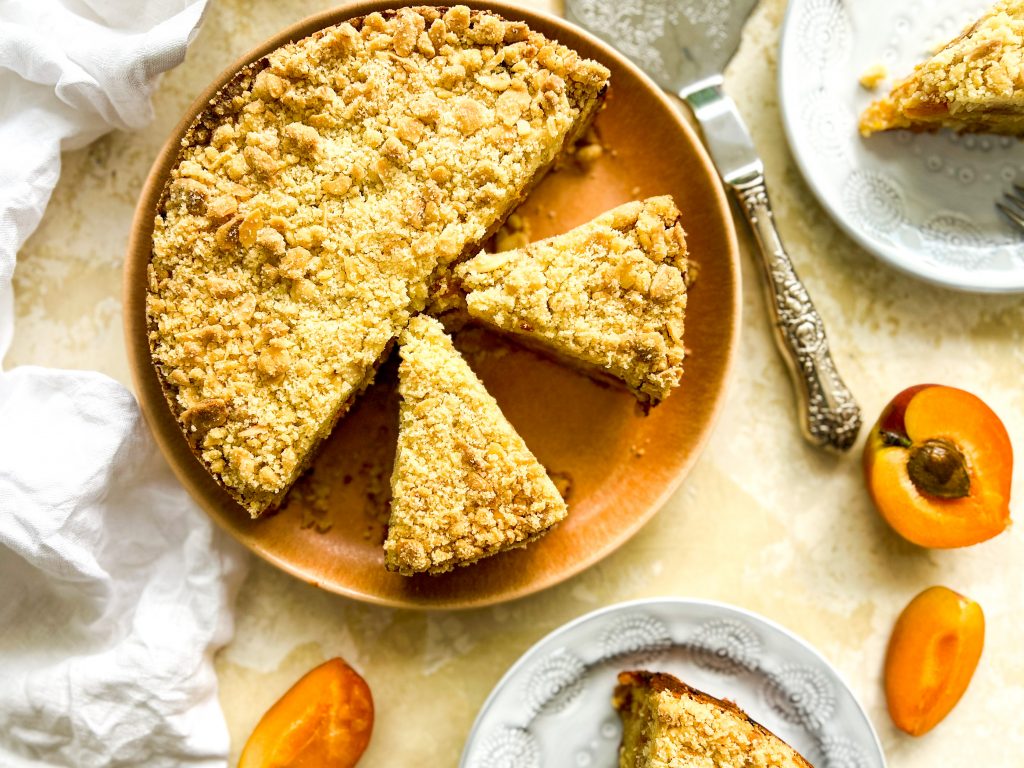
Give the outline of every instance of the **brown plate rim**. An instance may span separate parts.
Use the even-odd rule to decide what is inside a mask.
[[[507,18],[531,24],[537,20],[568,35],[583,38],[607,59],[628,70],[661,100],[710,176],[726,237],[723,259],[727,259],[733,279],[732,312],[721,320],[729,324],[728,347],[712,409],[706,416],[699,435],[678,466],[673,480],[646,504],[645,510],[600,546],[586,551],[556,572],[515,589],[452,602],[418,602],[374,594],[334,582],[323,582],[308,570],[266,549],[258,535],[245,536],[228,524],[217,505],[201,493],[192,474],[206,471],[189,451],[182,461],[183,435],[166,402],[150,354],[146,316],[147,269],[150,258],[153,219],[167,176],[179,152],[181,139],[211,98],[244,67],[286,44],[343,21],[378,11],[428,4],[390,0],[359,0],[311,15],[291,25],[257,45],[222,71],[193,101],[157,155],[141,191],[131,227],[123,280],[124,332],[133,385],[141,409],[157,443],[176,476],[219,527],[265,561],[307,583],[346,597],[379,606],[424,610],[477,608],[519,599],[561,583],[602,560],[633,537],[665,504],[701,456],[724,404],[737,353],[742,311],[739,250],[732,214],[717,173],[698,136],[666,94],[638,67],[603,41],[557,15],[499,0],[467,0],[462,3],[473,9],[490,10]]]

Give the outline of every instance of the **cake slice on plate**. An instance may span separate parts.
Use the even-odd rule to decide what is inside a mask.
[[[532,541],[566,517],[566,506],[550,478],[454,346],[439,322],[422,314],[414,318],[400,337],[399,391],[401,396],[398,445],[392,479],[392,508],[385,548],[386,568],[407,575],[424,572],[439,574]]]
[[[875,132],[903,128],[918,131],[934,130],[945,127],[964,132],[984,132],[1017,136],[1024,135],[1024,0],[1003,0],[928,60],[918,66],[910,76],[896,86],[888,96],[871,104],[860,118],[860,131],[866,136]]]
[[[713,697],[689,687],[669,674],[636,671],[620,673],[613,701],[623,723],[623,735],[618,768],[737,768],[741,766],[764,768],[812,768],[806,760],[778,737],[751,719],[734,704]]]
[[[585,371],[619,378],[643,402],[659,403],[680,381],[684,358],[683,333],[686,304],[687,252],[684,232],[679,222],[680,214],[671,197],[663,196],[621,205],[568,232],[512,251],[481,254],[457,267],[470,316],[562,358]]]

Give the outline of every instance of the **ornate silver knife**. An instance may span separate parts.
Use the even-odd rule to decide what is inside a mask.
[[[793,376],[800,403],[802,433],[816,446],[845,450],[853,445],[861,425],[861,411],[834,365],[822,321],[785,250],[775,225],[766,187],[763,164],[733,100],[722,91],[723,71],[737,48],[744,25],[757,0],[566,0],[566,17],[621,50],[651,76],[662,88],[687,102],[703,131],[704,141],[725,185],[734,192],[755,236],[766,273],[769,304],[772,308],[778,347]]]

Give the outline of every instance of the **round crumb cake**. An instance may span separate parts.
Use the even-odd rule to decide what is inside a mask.
[[[459,6],[448,9],[421,7],[353,19],[283,47],[242,69],[214,98],[185,135],[155,220],[146,307],[153,360],[168,400],[195,454],[224,488],[254,517],[278,503],[356,396],[372,381],[376,368],[412,315],[424,308],[432,284],[494,231],[597,110],[607,85],[608,70],[517,22]]]

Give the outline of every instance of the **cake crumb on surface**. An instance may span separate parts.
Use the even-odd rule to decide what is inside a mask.
[[[595,126],[591,126],[584,134],[582,138],[576,143],[572,151],[573,156],[581,168],[585,171],[589,171],[606,152]]]
[[[573,486],[573,478],[570,472],[565,472],[551,471],[549,475],[560,495],[567,504],[570,500]]]
[[[880,63],[876,63],[867,68],[860,76],[859,82],[862,87],[868,90],[874,90],[888,75],[886,67]]]
[[[531,237],[531,227],[528,220],[518,213],[512,213],[495,235],[495,247],[498,251],[511,250],[523,247],[529,244]]]

